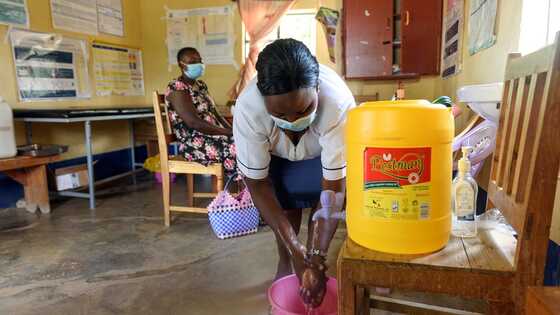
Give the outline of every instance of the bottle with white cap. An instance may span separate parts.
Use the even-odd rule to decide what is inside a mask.
[[[15,136],[13,119],[13,115],[11,107],[0,96],[0,158],[7,158],[15,156],[17,152],[15,140]]]
[[[471,174],[471,163],[468,156],[474,149],[471,147],[462,147],[462,157],[458,163],[458,171],[457,175],[453,181],[452,188],[453,225],[452,230],[453,235],[460,237],[475,237],[477,233],[476,210],[478,186]]]

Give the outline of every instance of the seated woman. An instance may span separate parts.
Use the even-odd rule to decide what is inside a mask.
[[[232,128],[225,119],[219,115],[205,83],[199,79],[204,73],[204,66],[200,55],[195,48],[186,47],[179,50],[177,57],[178,64],[181,70],[181,75],[168,84],[165,94],[173,132],[179,143],[179,150],[186,160],[207,165],[214,163],[222,163],[228,178],[236,174],[236,153],[232,135]]]

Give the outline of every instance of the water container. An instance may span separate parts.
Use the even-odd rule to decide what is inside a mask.
[[[349,237],[356,243],[369,249],[396,254],[417,254],[433,252],[445,246],[449,239],[451,227],[452,142],[454,134],[453,118],[449,108],[422,100],[368,102],[350,111],[346,127],[347,173],[347,225]]]
[[[13,121],[13,116],[11,108],[0,96],[0,158],[7,158],[15,156],[17,153],[15,141],[15,137]]]

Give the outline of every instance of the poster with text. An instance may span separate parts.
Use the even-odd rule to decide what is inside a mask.
[[[27,0],[0,0],[0,24],[6,24],[20,27],[29,28],[29,18],[27,6]]]
[[[96,95],[101,96],[115,95],[134,96],[140,96],[144,95],[144,86],[141,50],[103,44],[93,44],[93,56],[96,86]]]
[[[177,52],[184,47],[196,47],[206,64],[235,64],[234,55],[233,14],[233,6],[225,6],[221,7],[213,7],[188,10],[167,10],[167,33],[168,61],[170,65],[175,65]]]
[[[19,95],[21,101],[52,100],[59,100],[71,98],[86,98],[90,96],[89,77],[87,70],[87,55],[85,51],[85,41],[75,39],[65,38],[58,34],[39,33],[20,30],[12,30],[9,34],[12,45],[12,49]]]
[[[55,29],[59,29],[93,35],[98,35],[97,12],[97,5],[96,1],[88,0],[51,0],[51,8],[52,22]]]
[[[123,13],[122,4],[121,0],[97,0],[98,28],[100,32],[112,35],[120,36],[124,36],[124,32]]]
[[[494,45],[496,41],[495,27],[497,14],[497,0],[470,0],[470,7],[469,32],[469,51],[470,55],[473,55],[480,51],[488,48]]]
[[[445,13],[443,38],[442,67],[442,77],[445,78],[459,73],[461,69],[463,44],[464,6],[464,0],[447,0],[447,9]]]

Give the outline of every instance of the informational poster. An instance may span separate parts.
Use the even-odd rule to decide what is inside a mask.
[[[90,96],[89,77],[87,70],[87,54],[85,41],[63,37],[58,34],[39,33],[20,30],[12,30],[9,34],[12,46],[16,77],[21,101],[54,100],[73,98],[86,98]]]
[[[54,28],[93,35],[98,35],[97,12],[97,5],[96,1],[88,0],[51,0],[51,10],[52,20]]]
[[[490,47],[494,45],[496,41],[495,26],[497,14],[497,0],[471,0],[470,3],[469,37],[469,51],[470,55],[473,55],[480,51]]]
[[[222,7],[214,7],[185,10],[168,10],[167,15],[167,34],[168,60],[169,64],[177,64],[176,57],[178,51],[184,47],[194,47],[199,51],[203,59],[206,64],[235,64],[233,53],[234,49],[233,18],[233,6],[224,6]]]
[[[96,94],[99,96],[117,95],[132,96],[140,96],[144,95],[144,86],[141,50],[96,43],[92,45],[95,74],[96,88]]]
[[[442,63],[442,77],[445,78],[459,73],[461,69],[463,44],[464,6],[464,0],[447,0],[447,9],[445,13],[444,22],[443,42]]]
[[[124,36],[123,12],[122,7],[122,0],[97,0],[98,28],[100,32],[112,35],[120,36]]]
[[[29,28],[29,17],[27,7],[27,0],[0,0],[0,24],[7,24],[22,27]]]

